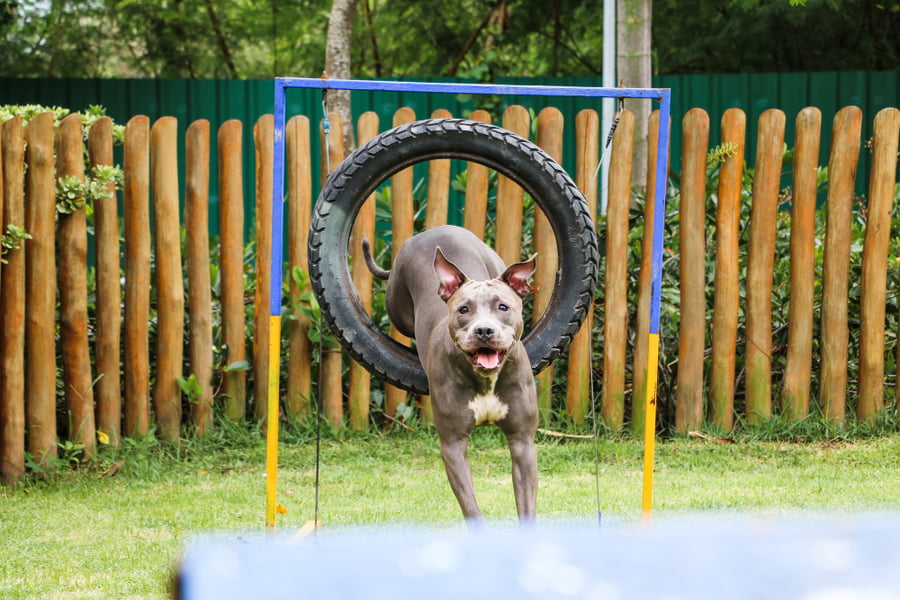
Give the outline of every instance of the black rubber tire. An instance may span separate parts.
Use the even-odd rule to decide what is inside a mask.
[[[533,197],[547,217],[556,237],[559,259],[555,288],[545,314],[523,339],[534,373],[543,370],[565,349],[580,326],[592,301],[598,277],[598,248],[592,220],[584,197],[568,175],[553,159],[536,145],[512,132],[493,125],[462,119],[432,119],[406,124],[382,133],[354,152],[329,176],[317,200],[309,234],[309,269],[312,286],[325,320],[342,345],[354,359],[380,377],[397,386],[419,394],[428,394],[427,378],[414,350],[391,339],[374,324],[363,308],[352,282],[348,261],[349,240],[356,215],[369,195],[393,174],[416,163],[443,158],[461,159],[486,165],[516,182]]]

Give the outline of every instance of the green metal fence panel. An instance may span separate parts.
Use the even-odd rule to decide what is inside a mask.
[[[81,111],[91,104],[102,105],[117,123],[123,124],[134,115],[145,114],[153,121],[164,115],[177,117],[180,137],[193,120],[207,118],[211,127],[211,153],[215,157],[217,128],[231,117],[243,121],[244,182],[247,236],[251,235],[255,189],[254,174],[253,127],[259,117],[273,110],[273,85],[271,80],[214,80],[132,79],[108,80],[0,78],[0,104],[34,104],[57,105]],[[672,105],[671,170],[680,172],[681,119],[686,111],[695,107],[706,109],[711,119],[710,145],[715,145],[720,138],[720,117],[727,108],[742,108],[748,115],[747,161],[751,167],[755,153],[756,123],[761,113],[770,108],[781,108],[787,115],[786,143],[792,146],[796,113],[805,106],[819,106],[823,117],[821,164],[826,164],[833,116],[843,106],[855,104],[864,110],[864,140],[872,136],[872,122],[876,113],[884,107],[900,105],[900,70],[873,72],[838,72],[660,76],[654,78],[652,86],[673,88]],[[382,130],[390,126],[394,112],[401,106],[410,106],[419,118],[429,117],[436,108],[445,108],[455,116],[465,117],[484,103],[491,104],[494,121],[498,123],[506,106],[520,104],[536,113],[551,103],[565,115],[564,167],[573,171],[575,114],[586,107],[601,111],[600,103],[592,99],[524,97],[484,98],[443,94],[406,94],[371,92],[353,94],[352,103],[354,116],[371,109],[379,115]],[[321,96],[319,90],[290,90],[286,99],[288,116],[304,114],[310,118],[312,131],[317,132],[322,115]],[[601,86],[600,77],[572,77],[568,78],[504,78],[501,83]],[[210,227],[214,236],[218,231],[218,186],[215,160],[210,171]],[[858,175],[857,192],[864,196],[869,169],[868,153],[863,154]],[[320,154],[316,133],[311,146],[313,165],[319,164]],[[184,156],[180,154],[179,163],[183,170]],[[427,81],[451,81],[429,77]],[[184,172],[179,172],[179,182],[183,182]],[[314,195],[320,185],[314,181]]]

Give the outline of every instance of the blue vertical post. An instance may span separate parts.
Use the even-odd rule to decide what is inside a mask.
[[[657,399],[657,386],[659,359],[659,335],[661,300],[662,258],[665,218],[670,112],[670,90],[662,90],[660,101],[656,162],[655,188],[652,198],[654,208],[652,228],[653,236],[651,270],[652,279],[651,288],[649,333],[648,338],[648,375],[646,387],[642,506],[643,520],[648,523],[652,514],[653,474],[655,458],[655,435]],[[652,190],[647,190],[648,197]]]
[[[272,218],[272,249],[270,294],[269,352],[267,414],[266,508],[266,530],[273,534],[276,525],[277,503],[278,434],[281,318],[283,247],[283,227],[285,144],[285,89],[280,79],[275,79],[274,113],[274,148]]]

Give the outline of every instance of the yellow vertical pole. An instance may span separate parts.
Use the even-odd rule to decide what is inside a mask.
[[[650,521],[652,509],[653,489],[653,479],[655,448],[656,398],[658,368],[648,368],[645,404],[644,443],[643,472],[642,505],[642,516],[645,523]],[[658,365],[659,339],[659,334],[649,334],[648,339],[648,364],[652,366]]]
[[[269,534],[274,534],[276,525],[277,503],[277,483],[279,412],[279,393],[280,362],[278,358],[280,356],[281,320],[280,315],[272,315],[270,319],[269,348],[269,360],[267,430],[266,491],[266,529]]]

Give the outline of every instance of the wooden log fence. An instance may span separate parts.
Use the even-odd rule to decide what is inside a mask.
[[[190,369],[200,387],[199,393],[191,401],[191,417],[198,435],[203,437],[213,424],[213,357],[209,350],[213,346],[212,289],[210,278],[209,233],[209,123],[204,119],[190,124],[186,134],[185,231],[185,253],[187,258],[188,349],[188,356]]]
[[[124,434],[129,437],[142,437],[147,435],[150,429],[150,363],[149,336],[151,269],[151,248],[149,194],[149,118],[137,115],[129,121],[125,129],[123,160],[123,218],[125,235],[124,246],[124,270],[125,274],[123,356],[124,402]]]
[[[78,209],[71,212],[63,212],[57,217],[58,282],[59,304],[60,353],[63,372],[62,379],[70,440],[83,447],[86,457],[91,457],[96,447],[92,368],[89,348],[88,325],[87,252],[87,223],[85,210]],[[85,168],[81,118],[76,113],[63,118],[58,130],[56,150],[57,158],[57,176],[83,181]]]
[[[177,121],[134,116],[125,127],[121,216],[114,198],[93,198],[95,264],[87,265],[87,212],[77,209],[57,214],[55,184],[59,177],[86,178],[81,118],[69,115],[55,131],[49,112],[24,123],[15,117],[0,129],[0,205],[3,227],[23,225],[31,237],[4,253],[0,283],[0,478],[11,483],[25,475],[25,456],[51,463],[61,434],[90,458],[98,440],[111,444],[154,431],[163,441],[175,441],[188,429],[205,436],[214,426],[214,411],[233,421],[282,418],[266,414],[270,215],[273,120],[268,114],[254,124],[256,253],[248,263],[245,250],[241,160],[242,123],[228,120],[217,129],[217,157],[210,157],[210,123],[189,123],[185,137],[184,217],[179,216]],[[869,196],[864,208],[854,207],[853,186],[860,156],[863,115],[857,107],[838,111],[829,152],[824,232],[816,230],[821,112],[809,107],[796,116],[789,219],[783,219],[782,165],[786,114],[774,109],[761,115],[751,191],[743,189],[746,117],[735,108],[722,115],[721,140],[709,140],[709,115],[697,108],[683,118],[682,172],[677,196],[670,201],[668,220],[678,224],[678,247],[666,240],[667,256],[679,254],[677,277],[670,269],[666,286],[677,286],[676,326],[663,341],[664,355],[678,373],[659,400],[672,405],[673,427],[683,433],[707,424],[729,431],[739,417],[757,423],[779,414],[796,421],[817,410],[836,424],[847,419],[849,399],[859,420],[872,421],[896,400],[900,378],[886,370],[886,352],[898,332],[886,330],[887,305],[897,299],[890,292],[891,218],[896,208],[900,110],[887,108],[875,116]],[[603,277],[595,309],[573,344],[566,369],[539,374],[542,410],[564,409],[570,420],[582,424],[594,401],[606,427],[642,429],[650,266],[646,257],[653,203],[645,203],[641,220],[632,187],[643,182],[652,190],[655,169],[648,169],[648,182],[632,179],[634,115],[625,111],[611,145],[608,214],[598,216],[598,231],[604,242]],[[369,427],[375,381],[358,365],[343,360],[340,352],[326,348],[317,372],[309,331],[316,326],[302,309],[310,291],[296,271],[306,269],[306,238],[313,196],[310,119],[298,115],[287,122],[286,310],[283,417],[307,418],[319,388],[325,415],[334,426]],[[502,176],[491,187],[489,170],[479,165],[468,165],[462,222],[482,238],[489,237],[507,263],[537,250],[541,271],[535,276],[537,319],[555,278],[555,242],[540,214],[524,214],[523,190]],[[389,184],[391,256],[414,232],[417,213],[427,228],[451,221],[451,160],[428,165],[425,192],[418,191],[413,168],[393,175]],[[576,181],[596,212],[596,169],[602,135],[595,112],[576,114]],[[781,224],[790,220],[790,298],[786,349],[773,343],[773,269]],[[866,219],[861,258],[857,381],[849,382],[849,288],[852,219]],[[363,306],[371,313],[373,282],[356,248],[362,238],[378,236],[374,193],[359,215],[352,238],[352,272]],[[558,160],[564,151],[563,114],[548,108],[536,116],[536,141]],[[88,131],[88,155],[93,165],[112,165],[111,122],[103,118]],[[220,247],[209,253],[209,160],[218,160]],[[500,118],[504,126],[526,136],[532,128],[527,110],[513,105]],[[329,161],[332,170],[344,156],[339,116],[330,114]],[[394,419],[401,404],[414,404],[406,392],[385,386],[384,414]],[[360,144],[379,133],[378,117],[366,112],[356,123]],[[177,381],[192,375],[200,386],[186,399]],[[88,266],[96,273],[93,305],[89,309]],[[817,249],[822,246],[820,296],[816,298]],[[399,109],[394,125],[415,119],[411,109]],[[739,323],[742,284],[746,293],[745,324]],[[427,397],[417,400],[424,421],[430,417]],[[652,140],[661,124],[654,112],[649,122]],[[712,281],[712,311],[707,311],[707,281]],[[717,146],[718,163],[709,163],[709,146]],[[718,185],[710,192],[709,175],[718,172]],[[742,207],[749,203],[750,218],[742,222]],[[477,112],[474,119],[492,121],[490,114]],[[651,142],[648,160],[655,162],[656,147]],[[326,144],[319,129],[314,141]],[[534,230],[522,229],[533,218]]]
[[[742,110],[731,109],[722,116],[722,143],[730,149],[730,154],[720,163],[715,222],[716,242],[712,344],[708,393],[709,399],[709,419],[714,426],[726,431],[731,430],[734,422],[734,407],[737,335],[739,315],[739,253],[740,223],[746,118]]]
[[[287,414],[292,418],[304,417],[309,414],[312,395],[312,345],[308,335],[311,325],[309,318],[301,311],[296,300],[312,291],[307,282],[303,288],[293,276],[293,266],[303,268],[307,263],[307,242],[311,216],[309,208],[312,204],[312,168],[310,154],[310,122],[306,116],[295,116],[286,123],[286,158],[288,211],[287,226],[289,294],[292,318],[288,321],[288,359],[286,396],[284,401]],[[374,230],[374,213],[372,218]]]
[[[2,441],[0,450],[8,459],[0,461],[0,474],[6,479],[20,477],[24,470],[25,447],[18,438],[25,425],[24,349],[25,265],[23,253],[16,253],[16,257],[10,256],[0,270],[0,294],[3,298],[0,307],[0,397],[4,398],[0,412]],[[21,119],[17,117],[4,123],[1,134],[3,151],[2,179],[3,199],[3,215],[2,222],[4,231],[11,225],[24,226],[24,127]]]
[[[95,393],[97,430],[108,436],[110,443],[117,444],[120,436],[121,406],[122,389],[119,374],[121,359],[121,303],[119,227],[115,182],[110,182],[106,185],[105,194],[95,198],[93,203],[94,215],[96,266],[96,334],[94,339],[96,374]],[[104,117],[92,126],[89,133],[88,148],[92,168],[103,166],[114,167],[112,124],[111,118]]]
[[[46,358],[55,355],[56,263],[55,249],[56,239],[54,227],[56,211],[53,116],[49,113],[44,113],[31,120],[26,129],[26,161],[28,165],[25,193],[28,200],[25,207],[25,226],[31,238],[25,242],[26,262],[26,296],[28,305],[25,327],[25,376],[30,383],[25,415],[28,426],[28,450],[37,464],[44,464],[57,457],[56,394],[56,362]]]
[[[791,282],[789,312],[788,350],[781,398],[784,414],[790,419],[799,419],[808,413],[809,405],[814,333],[815,235],[815,216],[821,122],[821,113],[817,108],[809,107],[799,113],[796,120],[796,137],[793,182],[790,257],[790,272]]]
[[[176,120],[170,116],[158,120],[151,129],[151,155],[153,202],[157,304],[156,375],[154,384],[153,401],[159,434],[163,440],[170,442],[179,439],[182,414],[182,400],[177,378],[182,375],[184,340],[184,289],[182,267],[178,201]]]
[[[243,419],[246,412],[246,370],[241,367],[246,361],[244,298],[244,247],[243,242],[244,214],[242,192],[242,123],[236,120],[228,120],[219,128],[217,141],[220,149],[218,154],[220,203],[220,262],[219,266],[221,303],[221,341],[225,358],[225,370],[223,378],[223,387],[226,417],[235,421]]]
[[[849,271],[851,248],[851,232],[853,193],[861,139],[861,111],[855,107],[847,107],[838,112],[834,119],[834,128],[829,164],[829,182],[826,204],[826,227],[823,271],[822,330],[829,334],[822,337],[821,379],[819,400],[828,419],[838,422],[844,420],[848,377],[847,371],[849,328],[848,302],[849,296]]]
[[[680,289],[681,317],[679,325],[679,362],[675,422],[676,431],[684,433],[701,427],[703,418],[702,408],[706,310],[705,291],[706,270],[705,265],[705,235],[681,235],[679,239],[680,245]],[[709,133],[709,118],[705,111],[694,108],[684,116],[683,127],[686,134],[683,139],[683,155],[685,159],[682,169],[679,226],[682,231],[701,232],[705,230],[706,202],[706,161]]]

